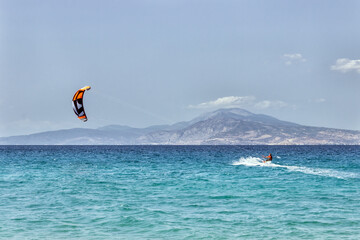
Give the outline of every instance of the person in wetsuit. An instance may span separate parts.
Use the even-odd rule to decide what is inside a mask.
[[[265,159],[267,159],[263,161],[264,163],[270,161],[271,163],[272,159],[272,155],[271,152],[268,156],[264,156]]]

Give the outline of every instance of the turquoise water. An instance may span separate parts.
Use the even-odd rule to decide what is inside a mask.
[[[355,146],[0,146],[0,239],[360,239],[360,146]],[[272,152],[274,158],[273,163],[262,164],[259,156]]]

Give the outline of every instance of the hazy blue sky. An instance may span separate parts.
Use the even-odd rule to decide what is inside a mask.
[[[64,128],[83,127],[93,128],[111,124],[117,124],[141,127],[157,124],[169,124],[195,117],[201,113],[225,107],[240,107],[256,113],[268,114],[280,119],[308,125],[360,130],[360,1],[296,0],[286,1],[176,0],[88,1],[0,0],[0,136],[17,135]],[[76,90],[86,85],[93,87],[85,96],[85,107],[89,120],[85,124],[76,118],[71,107],[71,99]]]

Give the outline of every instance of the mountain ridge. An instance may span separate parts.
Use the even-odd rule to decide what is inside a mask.
[[[156,125],[143,128],[136,128],[120,125],[107,125],[96,129],[82,128],[65,129],[18,136],[4,137],[0,138],[0,145],[208,145],[210,144],[217,145],[320,145],[325,144],[360,145],[360,131],[318,127],[305,126],[290,122],[280,120],[271,116],[260,114],[255,114],[243,109],[235,108],[221,109],[203,114],[198,117],[188,121],[179,122],[171,125]]]

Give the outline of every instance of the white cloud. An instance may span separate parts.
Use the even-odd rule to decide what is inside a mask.
[[[202,103],[195,105],[190,105],[189,108],[208,108],[227,107],[244,107],[248,105],[253,103],[255,101],[255,97],[251,96],[227,96],[229,97],[224,97],[216,99],[217,100]]]
[[[251,108],[251,107],[260,109],[275,108],[280,108],[288,106],[288,104],[282,101],[277,100],[273,101],[268,100],[258,101],[257,102],[256,97],[252,96],[228,96],[230,97],[225,97],[219,98],[215,100],[202,103],[195,105],[191,105],[187,107],[192,108],[202,109],[209,108],[219,108],[240,107],[247,107]]]
[[[266,100],[258,102],[255,105],[256,108],[264,109],[269,108],[282,108],[288,106],[288,104],[282,101],[277,100],[273,101]]]
[[[320,98],[313,100],[318,103],[322,103],[326,101],[327,100],[323,98]]]
[[[360,72],[360,60],[353,60],[346,58],[339,58],[341,59],[337,59],[336,64],[331,66],[331,70],[338,71],[345,73],[353,70],[358,72],[359,74]]]
[[[285,64],[288,65],[290,65],[297,62],[304,62],[307,60],[301,55],[303,54],[298,53],[294,53],[296,54],[284,54],[283,56],[285,60]]]
[[[320,104],[325,102],[328,101],[324,98],[317,98],[313,99],[308,99],[307,102],[311,104],[316,103],[316,104]]]

